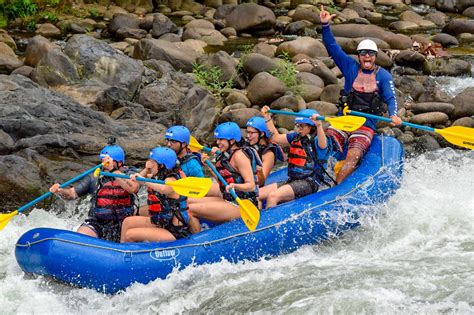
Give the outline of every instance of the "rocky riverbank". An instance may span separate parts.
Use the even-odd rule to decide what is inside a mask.
[[[320,40],[318,5],[291,2],[240,3],[205,0],[204,4],[190,1],[171,1],[166,5],[143,1],[139,4],[127,3],[120,6],[89,4],[75,4],[80,16],[62,15],[56,23],[37,24],[34,36],[26,39],[12,24],[9,30],[0,30],[0,193],[3,209],[11,209],[41,194],[54,181],[64,181],[97,163],[97,153],[106,143],[107,137],[114,136],[125,149],[129,164],[137,163],[146,157],[149,149],[163,143],[164,130],[172,124],[184,124],[202,141],[210,140],[210,134],[216,123],[231,120],[244,127],[247,119],[258,113],[261,106],[268,104],[275,109],[300,110],[313,107],[326,116],[337,113],[336,104],[343,80]],[[338,15],[332,28],[338,41],[346,52],[353,54],[358,43],[364,37],[373,38],[382,50],[377,57],[377,64],[393,71],[400,114],[405,121],[441,128],[453,125],[474,127],[474,87],[470,87],[453,97],[445,92],[436,82],[435,76],[472,77],[472,51],[474,35],[474,3],[469,0],[443,1],[419,0],[379,0],[353,3],[326,3]],[[380,124],[380,132],[395,136],[403,143],[409,155],[450,145],[438,135],[407,128],[391,128]],[[293,130],[293,118],[280,116],[274,119],[282,131]],[[460,48],[468,51],[468,57],[455,54]],[[242,41],[253,45],[238,46],[233,52],[234,44]]]

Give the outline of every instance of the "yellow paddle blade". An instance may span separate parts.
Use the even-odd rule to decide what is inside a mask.
[[[203,145],[202,145],[197,141],[195,137],[191,135],[190,138],[190,142],[188,146],[191,150],[196,151],[201,151],[203,149]]]
[[[11,219],[13,217],[18,214],[18,210],[16,210],[12,212],[7,214],[0,214],[0,230],[2,230],[8,223]]]
[[[180,195],[189,197],[198,198],[203,198],[207,194],[210,189],[213,181],[209,178],[190,177],[186,177],[179,180],[170,182],[166,182],[165,184],[173,188],[174,191]]]
[[[349,116],[341,116],[332,118],[326,117],[325,120],[326,121],[330,123],[332,127],[345,131],[351,132],[356,130],[360,128],[365,122],[366,118],[358,116],[353,116],[347,115]]]
[[[345,160],[341,160],[336,163],[334,167],[334,171],[336,175],[336,177],[342,168],[345,162]]]
[[[453,126],[443,129],[435,129],[435,132],[441,135],[449,142],[456,145],[473,150],[474,150],[474,128],[472,128],[461,126]]]
[[[240,208],[240,212],[242,219],[247,227],[251,231],[255,230],[258,224],[260,217],[260,213],[258,209],[250,200],[246,199],[235,198]]]

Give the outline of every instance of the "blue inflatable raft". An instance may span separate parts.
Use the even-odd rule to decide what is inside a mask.
[[[50,276],[64,282],[83,287],[93,288],[103,293],[115,293],[126,288],[136,282],[145,284],[158,278],[164,279],[176,269],[180,270],[192,264],[199,265],[220,262],[223,258],[233,262],[248,260],[254,261],[266,257],[272,257],[294,251],[304,245],[320,243],[358,225],[358,218],[364,210],[375,208],[370,206],[386,202],[399,186],[403,167],[403,148],[395,138],[376,136],[370,149],[357,170],[340,185],[294,201],[282,204],[269,210],[262,211],[259,225],[255,231],[249,231],[241,220],[236,220],[219,225],[188,238],[166,243],[137,243],[117,244],[68,231],[48,228],[37,228],[27,232],[17,241],[15,254],[18,263],[25,273]],[[286,176],[285,169],[272,174],[271,181],[281,180]]]

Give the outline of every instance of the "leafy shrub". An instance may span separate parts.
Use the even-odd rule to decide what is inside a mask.
[[[296,75],[298,72],[295,65],[291,60],[289,54],[286,52],[284,52],[279,56],[282,60],[278,67],[270,71],[270,74],[274,76],[284,83],[288,89],[296,95],[302,94],[302,86],[298,83]]]
[[[7,16],[14,19],[15,18],[24,18],[30,16],[34,14],[38,11],[38,6],[31,0],[14,0],[12,1],[8,1],[6,5],[5,6],[5,10],[7,14]]]
[[[200,64],[195,63],[193,66],[193,73],[197,83],[213,94],[220,97],[224,94],[225,90],[231,88],[234,83],[232,79],[225,81],[221,81],[222,71],[219,67],[215,66],[211,66],[211,67]]]

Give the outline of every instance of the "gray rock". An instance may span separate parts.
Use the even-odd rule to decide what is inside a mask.
[[[453,98],[452,103],[455,107],[455,108],[451,116],[456,119],[467,116],[474,116],[474,87],[469,87],[464,90],[455,97]]]
[[[225,103],[228,105],[236,104],[237,103],[244,104],[246,108],[251,106],[251,104],[249,100],[246,95],[241,92],[237,91],[233,91],[229,93],[229,94],[225,99]]]
[[[252,104],[261,105],[269,104],[270,103],[279,97],[285,94],[287,90],[287,88],[282,82],[272,75],[265,72],[261,72],[256,75],[250,82],[247,88],[248,97]]]
[[[255,53],[250,53],[244,57],[243,62],[243,70],[248,74],[249,78],[253,78],[256,74],[262,72],[266,72],[270,73],[274,69],[278,68],[278,64],[275,60],[261,54]]]
[[[86,35],[73,35],[66,44],[64,51],[75,63],[81,65],[81,74],[83,78],[100,81],[108,85],[122,88],[127,90],[129,99],[134,96],[141,81],[141,78],[145,68],[135,60],[120,53],[105,42],[96,39]]]
[[[471,75],[471,67],[470,63],[464,60],[449,58],[434,58],[432,59],[426,59],[423,64],[423,73],[427,75],[442,76],[444,75],[449,76]]]
[[[459,45],[459,41],[453,36],[448,34],[442,33],[438,33],[432,37],[432,40],[439,43],[444,47],[458,46]]]
[[[202,55],[199,53],[190,49],[185,50],[181,49],[174,43],[162,40],[150,39],[142,39],[137,44],[134,51],[134,58],[145,60],[150,59],[163,60],[169,62],[177,70],[181,69],[186,72],[192,72],[192,66],[196,61],[196,59]]]
[[[277,99],[270,104],[270,108],[273,109],[280,110],[284,108],[289,109],[295,112],[299,111],[299,102],[297,97],[293,95],[285,95]]]
[[[462,33],[469,33],[474,34],[474,20],[458,19],[452,19],[452,20],[448,22],[444,28],[442,30],[443,33],[447,33],[456,36]]]
[[[337,114],[338,110],[337,106],[335,104],[322,101],[314,101],[307,104],[307,108],[310,109],[314,109],[318,111],[320,115],[333,115]]]
[[[325,86],[321,94],[320,99],[322,101],[331,103],[336,104],[338,103],[340,95],[340,91],[343,90],[341,86],[337,84],[333,84]]]
[[[237,32],[250,32],[258,30],[267,30],[273,28],[276,22],[276,18],[274,13],[270,9],[263,6],[258,5],[254,3],[246,3],[230,8],[228,13],[226,14],[224,18],[226,22],[226,26],[234,28]],[[219,18],[216,11],[216,18],[219,19]]]
[[[452,126],[462,126],[470,128],[474,128],[474,118],[470,117],[463,117],[458,119],[452,123]]]
[[[242,108],[240,109],[233,109],[221,115],[218,120],[218,123],[221,123],[231,121],[237,123],[241,128],[245,128],[246,126],[247,121],[252,117],[257,116],[261,116],[259,111],[253,108]]]
[[[153,25],[150,33],[155,38],[167,33],[176,33],[178,30],[176,24],[171,21],[168,17],[163,14],[159,13],[155,13],[157,14],[154,14]]]
[[[426,113],[418,114],[410,118],[410,122],[415,124],[426,125],[424,124],[437,125],[444,125],[449,121],[449,117],[446,113],[440,112],[428,112],[430,113]]]
[[[436,102],[427,102],[421,103],[412,103],[409,105],[405,107],[410,110],[416,114],[420,113],[435,112],[442,112],[448,115],[450,115],[453,111],[455,107],[453,104]]]
[[[395,56],[395,61],[397,65],[417,68],[422,67],[425,57],[421,54],[415,51],[404,50]]]

